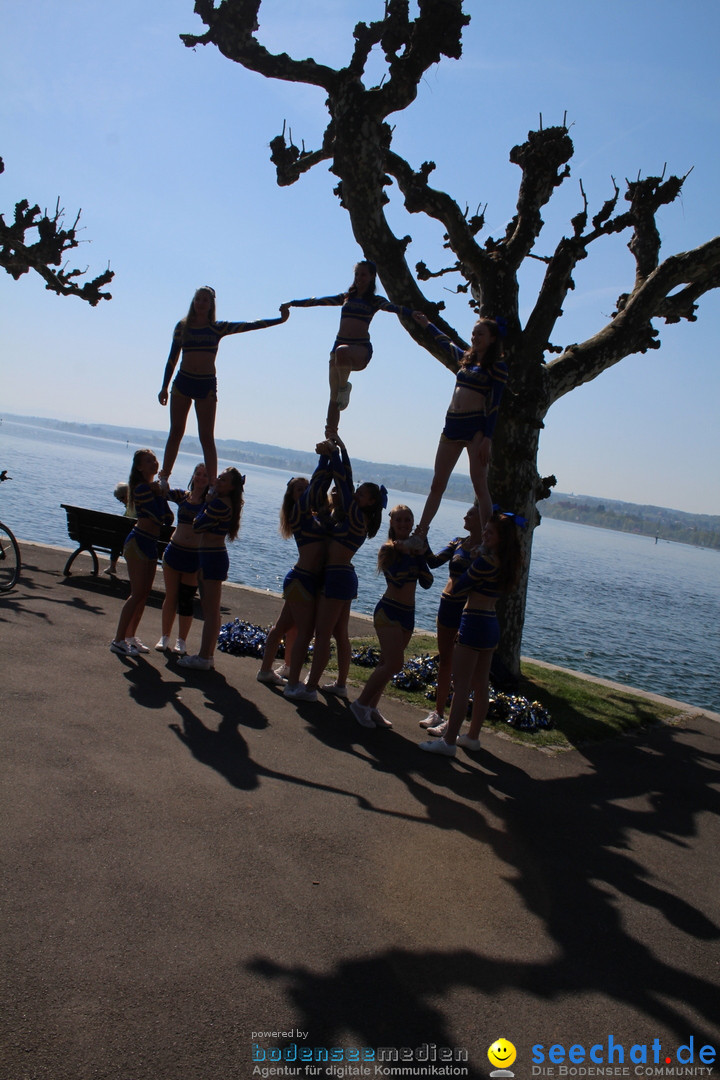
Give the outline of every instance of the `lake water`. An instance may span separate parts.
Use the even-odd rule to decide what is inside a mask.
[[[522,654],[720,711],[720,552],[546,519],[535,532]],[[69,547],[63,502],[114,512],[121,510],[111,493],[116,482],[127,479],[134,447],[115,441],[56,431],[6,420],[0,423],[0,469],[6,468],[14,480],[0,487],[0,516],[20,538]],[[278,510],[289,474],[280,470],[242,465],[247,476],[246,499],[239,540],[229,546],[231,581],[280,593],[284,575],[295,559],[295,543],[281,539],[277,529]],[[387,531],[384,524],[377,538],[365,544],[355,559],[360,585],[356,609],[370,615],[384,587],[376,572],[376,553]],[[461,532],[466,505],[445,499],[431,529],[430,542],[436,549]],[[417,590],[417,627],[433,630],[439,597],[446,580],[442,567],[430,591]],[[390,506],[403,501],[419,516],[424,499],[419,495],[389,491]],[[176,483],[190,476],[197,457],[181,453],[173,478]],[[151,447],[161,457],[163,447],[158,444]]]

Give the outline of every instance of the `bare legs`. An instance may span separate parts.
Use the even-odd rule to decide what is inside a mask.
[[[212,660],[217,642],[221,623],[221,608],[222,581],[216,580],[203,580],[201,587],[201,601],[204,621],[199,656],[205,660]]]
[[[457,636],[457,630],[437,624],[437,641],[439,662],[438,667],[436,691],[436,703],[435,712],[440,719],[444,719],[444,712],[450,690],[452,667],[453,650]]]
[[[347,407],[349,393],[348,382],[351,371],[361,371],[369,364],[370,358],[369,341],[367,345],[338,345],[335,350],[331,353],[329,373],[330,393],[325,432],[326,436],[337,434],[340,412]]]
[[[376,708],[384,690],[387,684],[396,673],[402,669],[404,662],[405,650],[412,636],[410,632],[397,627],[381,627],[376,629],[381,651],[380,661],[371,674],[357,700],[360,705],[369,708]]]
[[[437,512],[451,475],[463,449],[463,443],[441,439],[436,454],[432,484],[416,531],[423,536],[427,535],[428,528]],[[482,522],[488,521],[492,513],[492,502],[488,486],[489,442],[479,431],[467,446],[471,480],[477,498]]]
[[[489,677],[494,649],[476,650],[457,644],[453,650],[452,672],[454,691],[453,699],[444,740],[448,745],[454,745],[463,722],[466,716],[470,690],[474,691],[474,698],[469,737],[477,740],[488,709]]]
[[[187,419],[193,399],[174,390],[170,396],[170,429],[164,453],[161,474],[166,480],[171,475],[186,428]],[[217,405],[216,395],[212,394],[203,399],[195,400],[195,408],[198,425],[198,435],[203,451],[204,459],[210,484],[217,478],[217,453],[214,438],[214,428]]]
[[[119,642],[134,637],[145,607],[146,602],[152,588],[157,566],[156,561],[130,554],[126,560],[131,589],[130,595],[122,608],[114,641]]]

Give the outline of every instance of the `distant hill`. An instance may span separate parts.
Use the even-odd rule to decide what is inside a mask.
[[[720,516],[702,515],[654,506],[634,504],[606,498],[553,492],[550,498],[538,504],[539,512],[545,517],[619,531],[657,537],[662,539],[720,550]],[[317,459],[313,453],[240,440],[217,439],[218,454],[222,458],[299,474],[311,474]],[[42,418],[7,415],[8,420],[125,443],[163,447],[167,432],[99,424],[85,424]],[[393,490],[424,495],[430,488],[432,469],[383,463],[376,463],[353,458],[355,477],[382,483]],[[471,503],[474,496],[469,478],[463,475],[451,476],[446,497],[457,501]],[[182,450],[201,455],[200,443],[196,437],[185,435]]]

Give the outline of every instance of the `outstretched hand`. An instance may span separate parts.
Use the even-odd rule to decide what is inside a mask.
[[[282,321],[285,322],[289,317],[289,303],[282,303],[279,308],[281,315]]]

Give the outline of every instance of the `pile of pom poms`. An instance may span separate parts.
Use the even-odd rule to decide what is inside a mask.
[[[552,728],[553,722],[547,710],[539,703],[519,695],[497,692],[490,686],[488,718],[496,722],[504,722],[519,730],[530,732]],[[269,628],[262,628],[237,618],[221,627],[218,640],[218,648],[222,651],[238,656],[262,657]],[[426,698],[434,701],[437,681],[438,657],[425,654],[407,660],[402,669],[391,680],[396,688],[409,692],[426,692]],[[351,659],[354,665],[370,668],[376,667],[380,658],[380,651],[375,645],[369,645],[353,651]],[[284,644],[278,648],[278,657],[284,657]],[[472,707],[472,693],[468,705],[468,714]],[[308,652],[312,654],[312,644]]]

